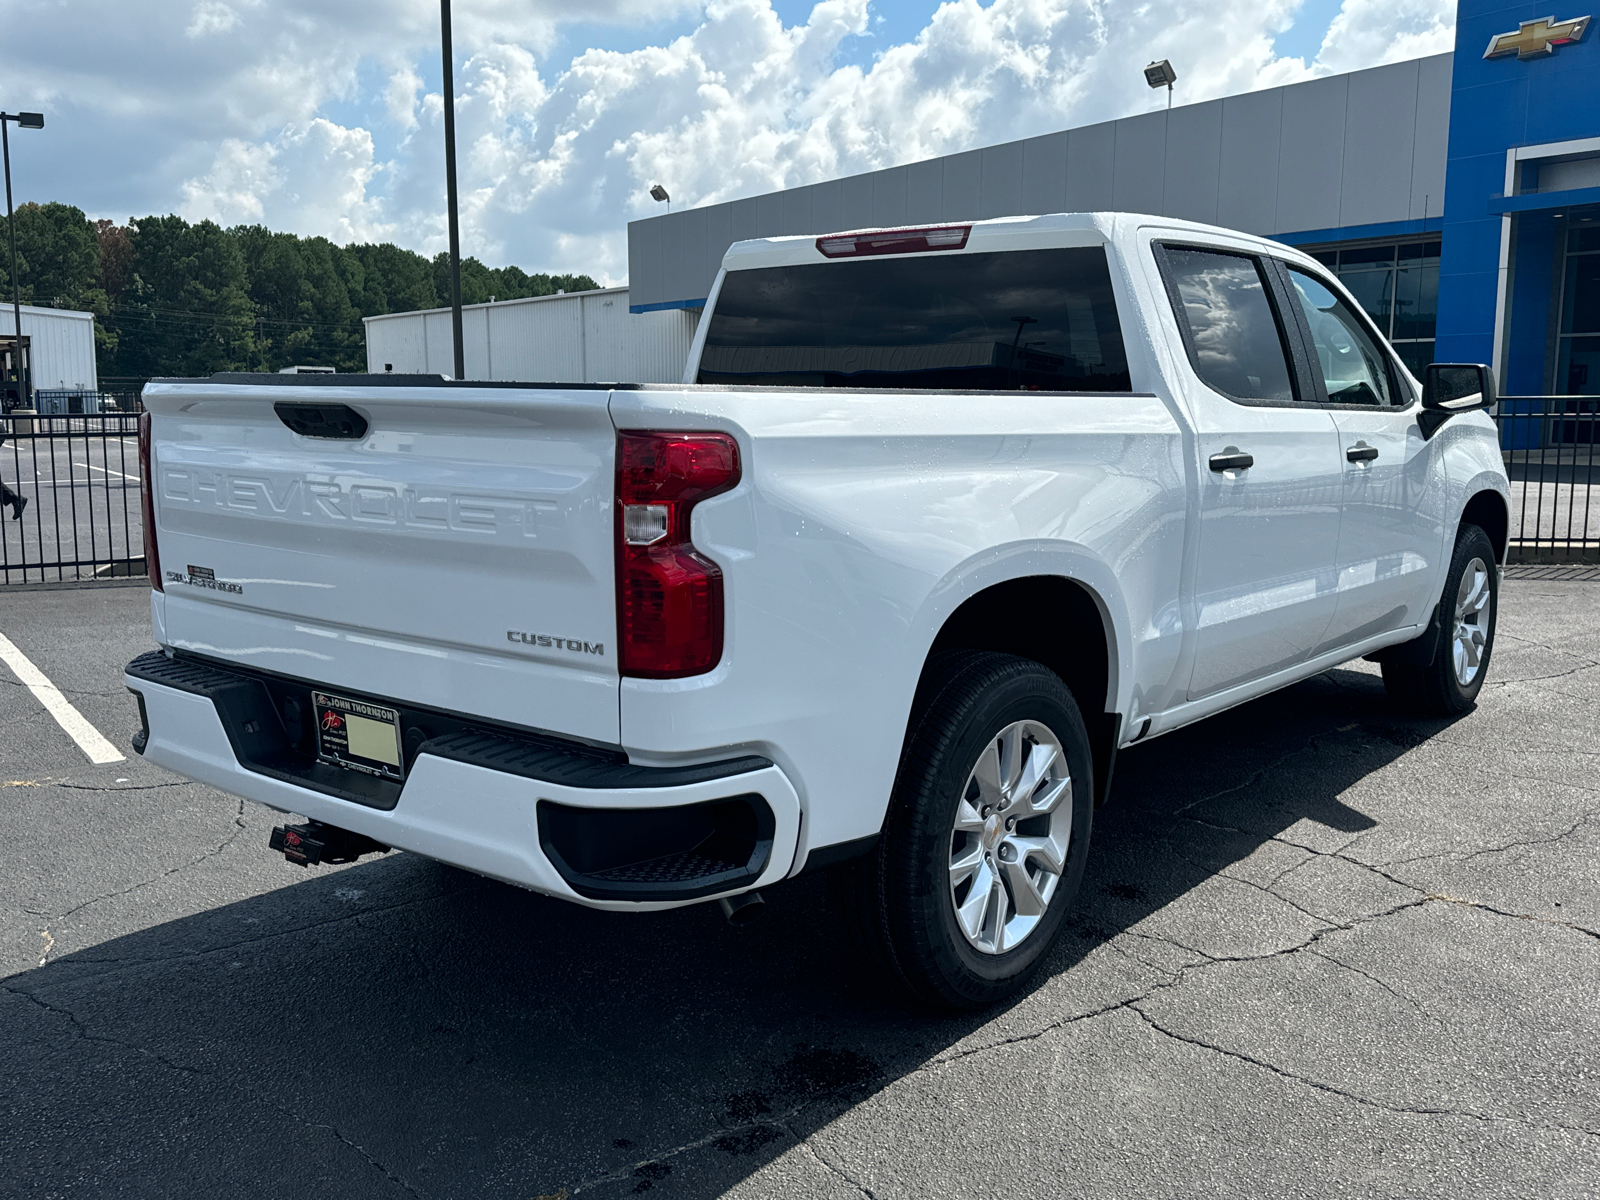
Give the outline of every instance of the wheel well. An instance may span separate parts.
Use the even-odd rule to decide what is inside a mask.
[[[995,585],[966,600],[946,621],[930,649],[928,658],[941,651],[964,649],[1004,653],[1034,660],[1056,673],[1071,691],[1084,719],[1094,757],[1096,803],[1103,802],[1109,786],[1112,763],[1120,733],[1120,715],[1110,712],[1114,634],[1094,595],[1079,583],[1061,576],[1032,576]]]
[[[1508,515],[1504,499],[1495,491],[1482,491],[1473,496],[1466,506],[1462,516],[1462,524],[1474,524],[1483,529],[1490,539],[1495,551],[1497,562],[1503,565],[1507,561],[1508,537]]]

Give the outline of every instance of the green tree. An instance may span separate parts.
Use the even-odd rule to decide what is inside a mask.
[[[322,237],[303,238],[253,225],[226,230],[207,220],[192,225],[178,216],[149,216],[120,226],[109,220],[90,221],[74,206],[54,203],[24,205],[16,214],[19,283],[23,302],[92,311],[96,316],[97,348],[102,376],[204,375],[222,369],[274,370],[297,363],[329,365],[342,372],[365,370],[365,316],[443,307],[449,300],[447,255],[428,258],[390,243],[338,246]],[[515,266],[489,268],[474,257],[462,263],[463,302],[472,303],[595,289],[598,285],[587,275],[528,274]],[[9,259],[0,253],[0,294],[10,293]]]
[[[414,252],[402,249],[391,243],[351,245],[345,252],[362,268],[364,274],[361,307],[363,316],[436,308],[442,305],[435,285],[433,267],[429,260]]]
[[[151,216],[130,223],[133,252],[133,279],[115,316],[120,343],[117,370],[107,374],[201,376],[219,370],[242,370],[255,365],[254,308],[248,293],[245,260],[236,237],[209,220],[190,225],[178,216]]]
[[[460,262],[462,304],[484,303],[491,299],[506,300],[568,292],[595,290],[599,286],[590,276],[579,274],[551,275],[542,273],[529,275],[515,267],[492,269],[486,267],[474,257],[469,257]],[[440,252],[433,260],[434,285],[442,306],[449,304],[450,286],[448,253]]]
[[[108,299],[99,284],[100,255],[96,230],[79,208],[54,202],[48,204],[26,203],[15,210],[17,265],[22,303],[85,310],[104,314]],[[8,299],[12,293],[8,244],[0,241],[0,287]],[[6,220],[0,217],[0,238],[7,237]]]

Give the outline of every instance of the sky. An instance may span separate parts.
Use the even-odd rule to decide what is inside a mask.
[[[532,271],[585,272],[607,285],[626,282],[626,222],[663,211],[646,193],[655,182],[668,188],[674,208],[713,203],[1151,110],[1166,99],[1145,86],[1140,68],[1155,58],[1173,61],[1180,105],[1452,49],[1453,0],[821,0],[454,0],[455,83],[463,254]],[[0,0],[0,107],[47,113],[44,131],[13,130],[12,161],[17,200],[59,200],[117,221],[165,212],[351,241],[390,241],[431,255],[446,247],[438,0]]]

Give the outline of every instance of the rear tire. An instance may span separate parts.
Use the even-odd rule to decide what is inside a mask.
[[[956,1010],[992,1004],[1018,991],[1039,966],[1061,931],[1082,878],[1090,837],[1093,803],[1091,752],[1082,717],[1062,679],[1033,660],[987,652],[953,652],[931,662],[920,692],[881,839],[871,855],[839,868],[835,896],[844,902],[844,916],[866,935],[873,958],[892,980],[923,1002]]]
[[[1381,662],[1386,691],[1395,703],[1418,716],[1451,717],[1471,710],[1484,683],[1492,653],[1498,606],[1498,574],[1493,546],[1487,534],[1475,524],[1461,526],[1439,604],[1438,628],[1432,635],[1431,660],[1426,667],[1394,659]],[[1409,644],[1399,649],[1421,651],[1422,647]]]

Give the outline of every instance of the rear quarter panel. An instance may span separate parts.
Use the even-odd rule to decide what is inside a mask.
[[[729,745],[774,757],[796,783],[806,812],[805,845],[827,845],[877,832],[891,791],[913,693],[928,650],[949,613],[985,586],[1024,576],[1052,574],[1077,578],[1097,594],[1116,631],[1112,707],[1169,685],[1182,637],[1176,601],[1185,530],[1182,438],[1166,402],[1153,395],[1001,394],[692,389],[614,392],[611,416],[619,429],[721,429],[740,441],[744,475],[737,490],[699,505],[694,514],[693,539],[725,572],[727,611],[724,657],[713,673],[680,681],[622,680],[622,743],[638,759],[665,761]]]

